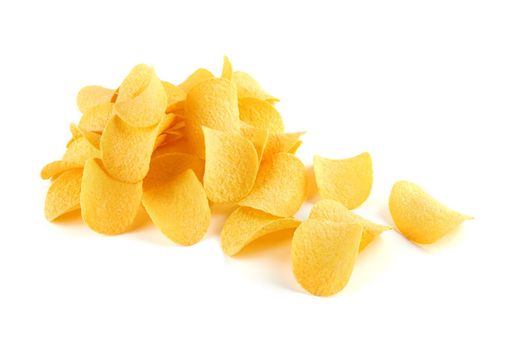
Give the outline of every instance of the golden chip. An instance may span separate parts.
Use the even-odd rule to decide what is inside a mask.
[[[246,207],[239,207],[229,216],[225,223],[221,232],[221,242],[223,251],[228,255],[232,256],[236,254],[251,242],[270,233],[284,230],[295,229],[301,222],[291,217],[287,218],[278,217],[255,209]]]
[[[467,219],[473,219],[470,216],[464,215],[446,207],[428,194],[419,186],[406,181],[400,181],[395,183],[391,191],[389,202],[390,213],[399,231],[411,241],[422,244],[428,244],[433,243],[451,231]]]
[[[62,158],[63,161],[74,163],[80,166],[84,166],[84,164],[88,159],[96,157],[100,157],[100,150],[97,148],[83,136],[82,136],[75,139],[68,145],[65,153]]]
[[[223,66],[221,76],[221,78],[232,81],[233,76],[232,65],[230,61],[227,56],[224,56]]]
[[[80,197],[80,202],[82,217],[85,223],[94,230],[100,233],[111,235],[125,232],[131,225],[135,218],[141,203],[142,195],[142,181],[132,184],[121,182],[111,177],[104,169],[101,160],[93,158],[87,161],[84,168],[84,174],[82,178]]]
[[[240,205],[257,209],[276,216],[287,217],[294,215],[303,203],[306,193],[306,174],[304,165],[298,158],[291,154],[287,153],[278,153],[261,163],[253,188],[249,195],[239,202]]]
[[[266,159],[277,153],[284,152],[293,153],[289,151],[292,150],[299,140],[302,135],[304,135],[304,132],[297,132],[295,133],[270,133],[266,145],[263,156],[263,159]]]
[[[259,129],[254,127],[248,126],[241,126],[241,135],[245,138],[249,140],[254,146],[256,150],[258,155],[259,163],[261,162],[268,139],[269,134],[267,130]]]
[[[328,159],[317,156],[314,157],[314,168],[316,184],[321,198],[335,200],[343,204],[349,209],[354,209],[361,205],[369,196],[372,186],[373,180],[372,161],[369,153],[366,152],[352,158],[337,160]]]
[[[166,81],[162,81],[163,86],[167,96],[167,106],[166,111],[169,112],[184,108],[183,107],[183,104],[186,98],[186,92],[181,88]]]
[[[45,204],[45,215],[47,220],[52,221],[64,214],[70,212],[79,208],[82,177],[83,169],[79,168],[72,168],[74,169],[67,170],[60,174],[57,178],[51,185],[47,193]]]
[[[151,162],[149,171],[143,182],[144,191],[148,191],[165,185],[166,183],[171,182],[179,175],[189,169],[193,170],[198,179],[202,182],[204,171],[204,161],[194,155],[183,153],[174,152],[172,153],[166,153],[153,157]]]
[[[272,133],[284,133],[284,124],[280,114],[273,105],[264,100],[251,97],[239,98],[239,118],[243,121],[257,128],[265,129]]]
[[[206,147],[206,156],[204,178],[204,187],[209,198],[212,202],[219,203],[224,203],[235,202],[245,197],[249,193],[253,186],[257,175],[258,163],[258,156],[253,144],[249,141],[240,135],[224,132],[203,127]]]
[[[81,130],[85,131],[102,132],[109,121],[113,115],[113,103],[107,102],[92,107],[87,110],[82,116],[79,122],[78,126]]]
[[[46,180],[52,178],[65,172],[72,169],[78,168],[82,168],[84,166],[78,164],[74,162],[69,162],[61,160],[57,160],[59,161],[54,161],[45,165],[41,171],[40,175],[42,179]]]
[[[201,184],[192,170],[188,170],[160,186],[144,192],[143,199],[143,205],[155,225],[171,240],[182,245],[191,245],[196,243],[201,240],[206,232],[211,220],[211,214],[205,192]]]
[[[106,88],[99,86],[86,86],[80,90],[77,96],[77,105],[80,111],[83,113],[87,112],[89,109],[97,105],[111,102],[114,96],[115,92],[114,90]]]
[[[214,78],[213,74],[209,71],[201,68],[202,69],[198,69],[193,73],[183,82],[179,85],[180,88],[186,92],[188,92],[195,86],[203,82],[204,81],[209,80]]]
[[[256,98],[270,102],[274,102],[279,101],[277,98],[273,97],[264,91],[258,82],[252,77],[248,74],[241,71],[237,71],[233,73],[233,80],[237,88],[238,96],[240,98],[251,97]]]

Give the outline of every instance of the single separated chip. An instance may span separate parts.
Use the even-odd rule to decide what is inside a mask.
[[[422,188],[415,184],[405,181],[399,181],[394,184],[390,193],[389,206],[390,212],[395,223],[400,232],[410,240],[417,243],[424,244],[428,244],[433,243],[451,231],[467,219],[472,219],[472,217],[462,214],[448,208],[426,193]]]
[[[292,239],[292,258],[293,272],[296,279],[303,288],[314,295],[323,296],[329,296],[335,294],[344,288],[349,281],[359,249],[362,233],[362,225],[346,222],[336,222],[324,220],[316,220],[308,219],[297,228]]]
[[[336,160],[329,159],[318,156],[314,156],[314,169],[316,184],[321,198],[335,200],[343,204],[349,209],[353,209],[359,207],[368,197],[371,191],[373,180],[372,160],[369,153],[366,152],[352,158]]]

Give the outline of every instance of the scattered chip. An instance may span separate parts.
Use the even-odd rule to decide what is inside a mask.
[[[309,215],[309,219],[334,221],[335,222],[346,222],[359,224],[363,227],[363,231],[359,251],[363,250],[373,239],[383,232],[391,229],[392,227],[376,224],[365,219],[347,209],[345,206],[338,202],[326,199],[328,200],[321,200],[314,205]]]
[[[80,193],[83,169],[79,168],[72,168],[74,169],[67,170],[60,174],[51,185],[47,193],[45,204],[45,215],[48,221],[52,221],[64,214],[70,212],[79,208],[80,200]]]
[[[328,159],[317,156],[314,157],[314,169],[316,184],[321,198],[335,200],[343,204],[349,209],[354,209],[361,205],[369,196],[372,186],[373,180],[372,161],[369,153],[366,152],[352,158],[337,160]]]
[[[99,86],[86,86],[80,90],[77,96],[77,105],[79,109],[82,113],[86,113],[89,109],[97,105],[111,102],[115,94],[114,90],[106,88]]]
[[[233,72],[233,80],[236,85],[239,98],[251,97],[256,98],[267,101],[272,103],[280,100],[274,97],[273,97],[264,91],[258,82],[252,77],[248,74],[244,72],[240,71]]]
[[[221,232],[221,242],[223,251],[228,255],[232,256],[236,254],[251,242],[270,233],[284,230],[295,229],[301,222],[291,217],[286,218],[278,217],[252,208],[244,207],[239,207],[229,216],[225,223]]]
[[[154,224],[171,240],[182,245],[191,245],[196,243],[202,239],[208,228],[211,218],[211,214],[206,195],[202,185],[192,170],[187,170],[171,180],[166,182],[163,186],[158,186],[150,190],[144,192],[142,201],[145,209],[151,218]]]
[[[337,293],[346,286],[350,278],[359,249],[362,232],[362,225],[345,222],[337,222],[322,220],[314,220],[308,219],[297,228],[292,239],[292,261],[294,277],[304,289],[317,296],[329,296]]]
[[[421,244],[428,244],[433,243],[445,235],[450,232],[464,221],[473,218],[459,213],[448,208],[426,193],[422,188],[415,184],[405,181],[400,181],[395,183],[391,191],[389,202],[389,206],[390,212],[395,223],[400,232],[412,241]]]
[[[277,153],[267,160],[263,161],[260,166],[253,188],[250,194],[239,202],[240,205],[257,209],[276,216],[287,217],[294,215],[300,207],[304,201],[306,193],[306,174],[304,165],[298,158],[291,154],[287,153]]]
[[[110,235],[122,233],[129,229],[135,218],[141,203],[142,195],[142,181],[132,184],[121,182],[111,177],[104,169],[101,160],[92,158],[86,162],[82,179],[80,197],[81,214],[84,221],[90,228],[97,232]]]
[[[257,128],[264,129],[272,133],[284,133],[284,124],[280,114],[274,106],[267,101],[251,97],[239,98],[239,116],[241,120]]]
[[[120,87],[118,96],[114,106],[114,111],[118,116],[129,124],[136,127],[150,127],[159,123],[163,117],[167,108],[168,99],[163,85],[153,69],[146,65],[141,64],[134,67]]]
[[[209,199],[215,203],[225,203],[236,202],[248,195],[253,187],[257,174],[257,170],[259,165],[258,156],[253,144],[248,140],[237,134],[224,132],[203,127],[206,147],[206,156],[204,178],[204,187]]]

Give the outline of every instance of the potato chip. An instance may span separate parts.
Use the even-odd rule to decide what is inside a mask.
[[[322,220],[314,220],[308,219],[297,228],[292,239],[292,258],[293,272],[296,279],[305,290],[317,296],[329,296],[337,293],[346,286],[351,276],[356,258],[358,254],[362,231],[361,225],[347,222],[337,222]]]
[[[186,171],[167,182],[162,186],[144,192],[143,199],[143,205],[155,225],[171,240],[182,245],[191,245],[196,243],[201,240],[206,232],[211,220],[211,214],[206,194],[201,184],[191,169]]]
[[[79,109],[82,113],[86,113],[89,109],[97,105],[111,102],[111,101],[116,91],[106,88],[99,86],[86,86],[80,90],[77,96],[77,105]]]
[[[81,136],[73,140],[68,146],[65,153],[62,158],[62,160],[80,165],[80,166],[84,166],[84,164],[88,159],[96,157],[100,157],[100,150],[95,147],[83,136]]]
[[[72,136],[72,140],[71,141],[82,136],[82,132],[81,131],[76,124],[72,123],[70,123],[70,132]]]
[[[113,103],[107,102],[92,107],[87,110],[82,116],[79,122],[78,126],[81,130],[85,131],[102,132],[109,121],[113,115]]]
[[[167,96],[167,106],[166,111],[168,112],[183,108],[183,105],[186,98],[186,92],[181,88],[166,81],[162,81],[163,86]]]
[[[47,220],[52,221],[64,214],[70,212],[79,208],[80,200],[80,193],[83,169],[79,168],[72,168],[61,173],[51,185],[47,193],[45,204],[45,215]]]
[[[257,209],[276,216],[287,217],[294,215],[303,203],[306,193],[306,174],[304,165],[298,158],[291,154],[287,153],[278,153],[261,163],[253,188],[249,195],[239,202],[240,205]]]
[[[159,155],[152,158],[149,171],[143,182],[144,191],[148,191],[161,186],[168,182],[172,181],[179,175],[189,169],[193,170],[198,179],[202,182],[204,171],[204,161],[194,155],[183,153],[172,152]]]
[[[429,244],[435,242],[458,226],[464,221],[473,218],[459,213],[448,208],[426,193],[422,188],[415,184],[405,181],[400,181],[395,183],[391,191],[389,202],[390,212],[395,223],[400,232],[410,240],[420,244]]]
[[[61,174],[69,170],[77,168],[81,168],[84,166],[74,162],[69,162],[61,160],[57,160],[59,161],[54,161],[45,165],[41,171],[40,175],[42,179],[46,180]]]
[[[163,154],[176,153],[183,153],[192,154],[192,151],[189,144],[188,145],[187,139],[183,137],[175,140],[166,139],[166,142],[153,152],[152,158],[159,156]]]
[[[101,160],[92,158],[86,162],[82,179],[80,198],[81,213],[84,222],[92,229],[100,233],[111,235],[125,232],[131,225],[135,218],[141,203],[142,195],[142,183],[141,181],[134,184],[124,183],[113,178],[105,171]]]
[[[361,205],[368,197],[371,191],[373,180],[372,161],[369,153],[366,152],[352,158],[337,160],[328,159],[317,156],[314,157],[314,169],[316,182],[319,192],[321,198],[335,200],[343,204],[349,209],[354,209]]]
[[[287,218],[278,217],[255,209],[246,207],[239,207],[229,216],[225,223],[221,232],[221,242],[223,251],[228,255],[232,256],[236,254],[251,242],[270,233],[284,230],[295,229],[301,222],[291,217]]]
[[[363,250],[373,239],[383,232],[391,229],[391,227],[376,224],[363,218],[347,209],[345,206],[338,202],[326,199],[318,202],[314,205],[309,215],[309,219],[320,220],[325,220],[337,222],[346,222],[359,224],[363,227],[363,231],[359,251]]]
[[[241,127],[241,135],[245,138],[249,140],[254,146],[256,150],[258,155],[259,163],[261,162],[268,139],[269,134],[267,130],[260,129],[250,126],[245,127]]]
[[[299,149],[303,142],[300,140],[299,140],[287,151],[289,152],[287,153],[296,154],[297,150]]]
[[[100,141],[102,158],[106,170],[112,177],[123,182],[131,183],[135,183],[142,180],[148,172],[152,152],[154,147],[157,134],[157,126],[145,128],[138,128],[128,124],[115,115],[110,121],[103,133]]]
[[[299,139],[305,132],[297,132],[295,133],[270,133],[266,145],[263,156],[263,159],[266,159],[277,153],[284,152],[292,153],[290,152],[299,141]]]
[[[280,114],[273,105],[264,100],[251,97],[246,97],[244,98],[239,98],[238,104],[239,106],[239,118],[243,121],[257,128],[270,130],[268,131],[272,133],[284,133],[284,124]]]
[[[270,102],[275,102],[280,100],[274,97],[273,97],[264,91],[258,82],[252,77],[248,74],[244,72],[240,71],[233,72],[233,80],[237,88],[238,97],[240,98],[251,97],[256,98]]]
[[[221,76],[221,78],[232,81],[233,76],[232,65],[228,57],[226,56],[224,56],[223,66]]]
[[[178,85],[183,90],[188,93],[193,87],[207,80],[213,79],[214,75],[209,71],[201,68],[202,69],[198,69],[188,77],[185,81]]]
[[[162,134],[165,130],[169,129],[178,117],[175,113],[166,113],[161,120],[158,125],[158,134]]]
[[[164,86],[151,67],[142,64],[134,67],[120,87],[118,96],[114,106],[114,112],[123,120],[129,124],[136,127],[150,127],[159,123],[165,114],[168,101]]]
[[[188,141],[196,154],[202,158],[204,155],[204,141],[202,128],[203,126],[221,131],[233,133],[239,133],[240,129],[239,114],[237,102],[237,98],[234,84],[230,81],[223,79],[211,79],[203,82],[197,85],[188,92],[185,108],[186,118],[186,132],[188,136]]]
[[[258,156],[254,146],[251,142],[240,135],[220,131],[203,127],[206,147],[206,156],[204,178],[204,187],[209,198],[212,202],[219,203],[223,203],[236,202],[248,195],[254,184],[257,174],[258,164]]]
[[[84,137],[94,148],[99,149],[100,149],[100,144],[101,134],[94,132],[86,131],[82,131],[83,138]]]

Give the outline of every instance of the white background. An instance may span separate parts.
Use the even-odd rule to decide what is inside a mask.
[[[524,349],[524,238],[523,214],[525,197],[523,168],[525,93],[525,11],[523,1],[373,1],[232,3],[227,1],[108,2],[4,1],[0,6],[1,195],[0,266],[0,349],[70,349],[309,348],[332,349],[399,348],[408,349],[479,348]],[[309,165],[314,153],[329,157],[349,157],[368,150],[374,158],[375,182],[372,195],[358,212],[381,223],[392,224],[386,205],[391,184],[400,179],[415,181],[449,206],[476,217],[434,246],[415,246],[394,231],[386,232],[360,255],[348,287],[332,298],[309,296],[296,283],[291,272],[288,240],[256,246],[236,259],[226,258],[220,249],[218,232],[224,217],[217,217],[204,241],[190,248],[175,246],[147,222],[126,235],[107,237],[94,233],[73,216],[54,225],[44,220],[43,205],[48,183],[39,179],[40,168],[47,162],[59,158],[69,137],[68,124],[80,118],[75,103],[76,92],[84,85],[97,84],[115,88],[136,63],[152,64],[162,79],[178,83],[199,66],[219,73],[224,53],[230,56],[235,69],[251,72],[270,93],[282,99],[278,106],[290,131],[307,131],[299,156]],[[308,214],[308,204],[299,214],[302,219]]]

